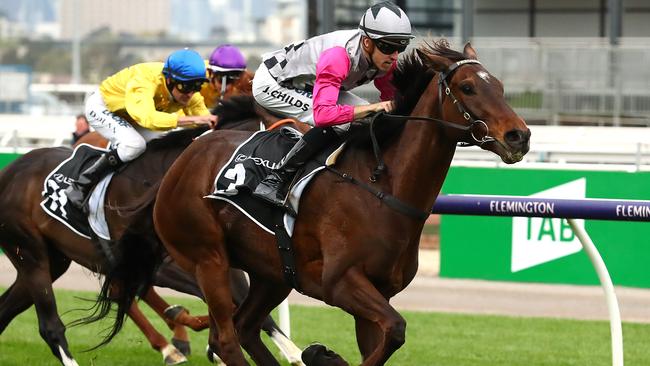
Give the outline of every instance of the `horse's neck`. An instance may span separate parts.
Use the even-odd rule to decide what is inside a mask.
[[[145,181],[156,182],[160,180],[185,148],[179,147],[171,147],[154,151],[148,150],[139,158],[133,161],[129,162],[124,170],[130,172],[128,175],[132,177],[137,177],[141,178]]]
[[[403,131],[397,142],[391,146],[386,155],[386,163],[391,172],[392,180],[392,194],[400,199],[426,211],[431,208],[445,178],[455,151],[456,142],[445,138],[440,127],[436,122],[428,121],[408,121],[405,126]],[[436,118],[441,118],[436,86],[437,82],[431,82],[425,91],[410,116],[420,116]]]

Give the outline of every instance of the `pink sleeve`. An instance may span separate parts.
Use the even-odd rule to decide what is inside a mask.
[[[319,127],[323,127],[341,124],[351,122],[354,118],[354,106],[337,104],[340,89],[343,81],[349,74],[350,62],[349,58],[345,49],[337,46],[326,50],[321,53],[316,68],[316,78],[313,93],[313,113],[315,126]]]
[[[383,76],[374,80],[374,84],[376,88],[380,91],[380,98],[382,101],[393,100],[394,96],[396,90],[392,83],[393,73],[395,69],[397,64],[394,62],[389,71]]]

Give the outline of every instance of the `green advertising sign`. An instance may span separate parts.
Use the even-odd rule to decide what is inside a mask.
[[[7,153],[0,153],[0,169],[1,169],[8,165],[16,159],[21,156],[21,154]],[[2,250],[0,250],[0,255],[2,254]]]
[[[4,168],[6,166],[16,159],[21,156],[21,154],[9,153],[0,153],[0,169]]]
[[[444,215],[441,219],[441,277],[485,279],[491,280],[595,285],[599,282],[592,265],[565,219],[511,217],[464,216]],[[482,168],[452,167],[442,190],[443,194],[473,194],[530,196],[553,198],[596,198],[650,200],[650,172],[633,173],[604,171],[540,170],[509,168]],[[649,223],[584,220],[578,220],[588,233],[601,254],[616,285],[650,288],[650,227]]]

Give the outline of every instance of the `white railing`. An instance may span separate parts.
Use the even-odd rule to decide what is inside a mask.
[[[19,115],[0,115],[0,152],[24,153],[35,148],[69,145],[75,126],[75,119],[73,115],[65,116],[41,116]]]

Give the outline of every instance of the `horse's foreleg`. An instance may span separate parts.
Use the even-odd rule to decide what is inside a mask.
[[[166,323],[169,328],[173,333],[172,343],[183,355],[187,356],[191,354],[191,349],[188,335],[183,323],[176,321],[184,314],[187,318],[191,318],[186,309],[179,305],[171,306],[155,292],[152,286],[142,298]],[[178,311],[173,311],[174,316],[172,317],[168,316],[168,309],[178,309]]]
[[[270,315],[267,315],[262,322],[261,327],[279,348],[283,356],[293,365],[302,365],[301,356],[302,351],[283,333]],[[244,302],[249,292],[249,284],[243,271],[236,269],[230,269],[230,276],[231,290],[233,294],[233,300],[238,307]]]
[[[357,340],[363,359],[362,366],[383,365],[393,353],[403,345],[405,341],[406,320],[390,305],[388,301],[374,286],[363,273],[355,269],[351,269],[344,276],[334,283],[328,292],[330,298],[328,302],[345,310],[354,316],[356,321]]]
[[[254,278],[251,279],[249,294],[238,309],[235,318],[237,329],[243,346],[257,365],[280,365],[271,353],[261,340],[260,335],[262,322],[267,318],[270,311],[283,301],[291,290],[290,288]],[[298,355],[287,355],[290,357],[289,361],[295,365],[300,365],[300,355],[301,351],[297,349]],[[282,334],[277,328],[278,336]]]
[[[168,343],[164,336],[158,332],[139,309],[136,302],[133,302],[127,313],[128,315],[145,336],[149,342],[152,348],[162,353],[163,359],[166,365],[174,365],[187,362],[187,358],[175,346]]]
[[[240,346],[233,322],[233,316],[234,306],[230,289],[228,272],[229,262],[225,253],[212,251],[211,258],[206,258],[197,263],[195,276],[202,291],[206,298],[212,323],[217,326],[215,330],[211,324],[209,344],[211,348],[216,351],[223,362],[228,365],[239,366],[248,365]]]

